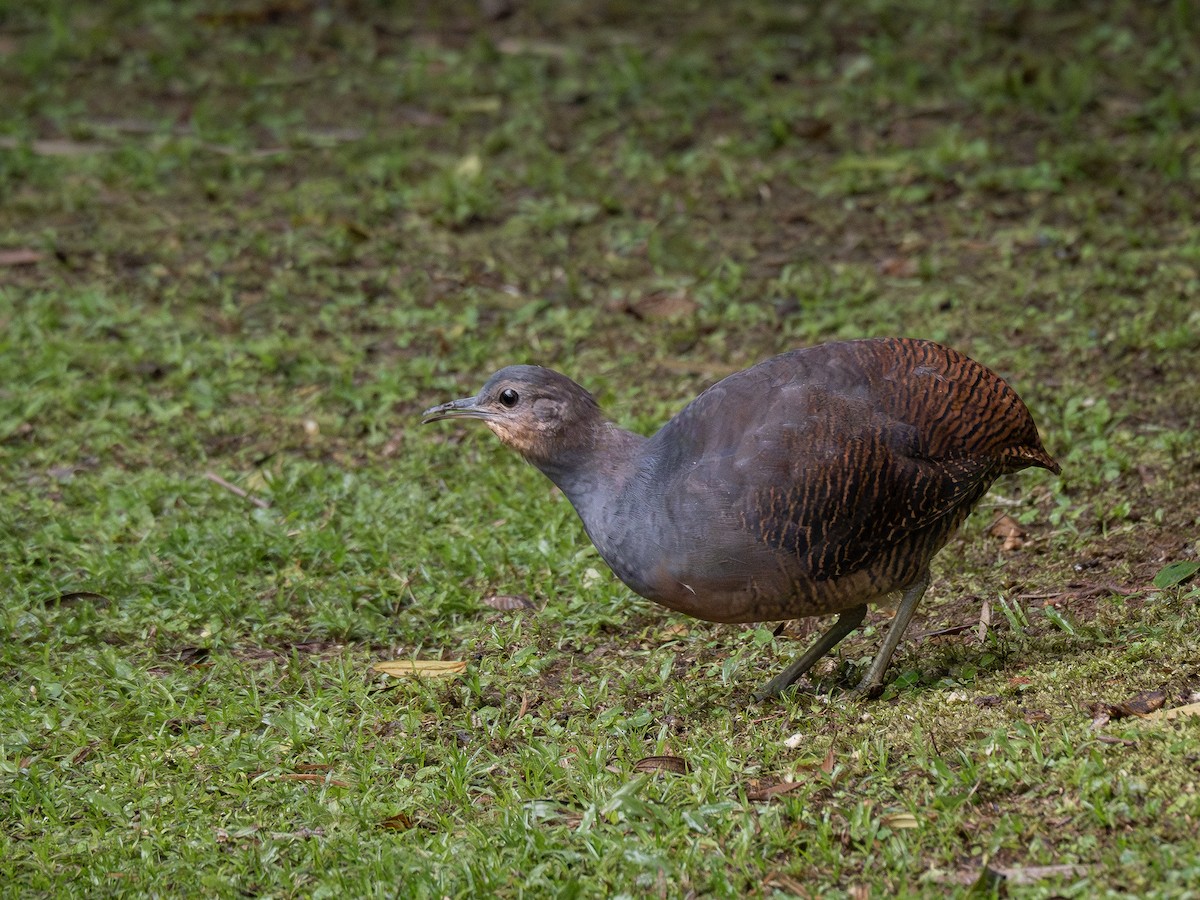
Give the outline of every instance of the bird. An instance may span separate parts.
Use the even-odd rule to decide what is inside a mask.
[[[541,366],[511,365],[494,373],[475,396],[436,405],[422,413],[422,424],[448,419],[476,419],[557,485],[573,505],[590,540],[616,576],[635,593],[685,615],[717,623],[769,622],[837,613],[838,618],[806,651],[753,695],[756,702],[780,696],[862,623],[869,606],[902,595],[886,636],[855,692],[878,695],[892,656],[930,582],[930,562],[999,476],[1036,466],[1060,474],[1060,464],[1046,451],[1025,402],[1000,376],[962,353],[933,341],[898,337],[829,342],[785,352],[725,378],[707,388],[649,438],[620,427],[603,413],[591,393],[563,374]]]

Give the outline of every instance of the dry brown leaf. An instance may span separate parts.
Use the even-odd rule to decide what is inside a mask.
[[[78,750],[71,758],[70,765],[78,765],[90,757],[99,746],[99,741],[93,741]]]
[[[794,781],[765,782],[757,780],[752,780],[745,785],[746,799],[753,802],[760,802],[769,801],[795,790],[801,786],[802,782]]]
[[[990,606],[990,601],[984,599],[981,607],[980,616],[977,632],[977,637],[980,642],[985,641],[992,620]]]
[[[835,754],[834,747],[832,743],[820,767],[823,772],[827,775],[832,775],[835,765]]]
[[[768,874],[763,882],[763,886],[773,888],[790,893],[799,897],[807,898],[812,896],[807,887],[795,877],[781,872],[775,871]]]
[[[679,774],[687,774],[692,770],[690,765],[685,759],[675,756],[661,755],[659,756],[648,756],[635,763],[633,767],[635,771],[645,773],[661,771]]]
[[[678,319],[693,315],[698,308],[696,302],[682,292],[672,292],[660,291],[629,301],[624,311],[640,321],[658,321]]]
[[[897,830],[907,829],[911,829],[919,827],[919,823],[915,815],[908,813],[893,813],[882,816],[881,821],[884,826]]]
[[[439,660],[393,660],[376,663],[371,667],[374,671],[394,677],[415,676],[431,678],[443,678],[456,676],[465,672],[467,664],[465,661]]]
[[[1002,513],[997,517],[989,528],[987,533],[991,536],[1001,538],[1003,542],[1001,548],[1003,552],[1012,552],[1021,548],[1024,544],[1025,531],[1011,516]]]
[[[24,248],[7,250],[0,250],[0,267],[12,267],[36,264],[44,258],[44,254],[35,250]]]
[[[1126,701],[1115,706],[1114,710],[1122,716],[1133,716],[1144,717],[1160,709],[1166,701],[1166,695],[1163,691],[1153,690],[1142,692]]]
[[[524,595],[492,595],[481,599],[483,604],[497,610],[504,611],[514,611],[534,608],[535,604],[530,598]]]
[[[659,639],[664,642],[688,636],[690,632],[689,626],[681,622],[677,622],[667,626],[659,634]]]
[[[1093,718],[1092,729],[1101,727],[1110,721],[1130,717],[1144,718],[1159,710],[1165,702],[1166,696],[1163,691],[1144,691],[1125,701],[1114,704],[1101,702],[1090,705]]]
[[[891,277],[907,278],[916,275],[918,271],[918,265],[914,260],[904,257],[892,256],[879,261],[878,268],[881,274]]]
[[[384,829],[396,831],[405,831],[414,827],[414,821],[407,813],[398,813],[381,821],[380,824]]]

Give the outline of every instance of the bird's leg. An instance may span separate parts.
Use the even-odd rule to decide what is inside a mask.
[[[753,696],[756,702],[778,696],[808,671],[835,646],[861,623],[867,612],[866,604],[843,611],[834,624],[800,657],[794,661],[781,673]]]
[[[906,589],[884,640],[867,673],[856,687],[855,692],[871,696],[882,686],[883,676],[898,645],[915,611],[916,607],[930,584],[929,571],[925,570],[912,585]]]

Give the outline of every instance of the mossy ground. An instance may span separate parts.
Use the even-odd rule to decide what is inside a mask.
[[[0,881],[24,894],[336,896],[696,895],[902,896],[967,891],[986,863],[1011,877],[978,889],[1042,896],[1184,896],[1200,882],[1200,720],[1094,722],[1096,707],[1158,689],[1174,707],[1200,691],[1196,581],[1160,589],[1151,580],[1166,563],[1196,559],[1200,527],[1200,179],[1200,27],[1191,4],[865,2],[847,5],[521,2],[496,20],[474,5],[288,1],[78,4],[0,3]],[[710,381],[787,347],[883,333],[930,337],[960,348],[1006,376],[1028,402],[1064,475],[1029,472],[1002,482],[935,564],[935,582],[876,702],[842,693],[887,626],[879,611],[810,687],[785,702],[754,706],[748,696],[808,640],[813,622],[780,633],[685,621],[631,595],[603,568],[564,498],[481,429],[417,426],[422,408],[474,392],[491,370],[513,361],[549,364],[581,380],[624,425],[649,432]],[[387,681],[369,665],[394,656],[468,660],[467,673],[448,681]],[[1007,546],[988,526],[1003,512],[1025,533]],[[686,759],[686,773],[637,764],[655,754]],[[485,599],[523,595],[532,609],[495,611]],[[211,472],[270,505],[258,506],[205,477]],[[991,629],[931,633],[977,623],[986,603]]]

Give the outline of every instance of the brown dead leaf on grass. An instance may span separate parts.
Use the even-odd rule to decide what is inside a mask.
[[[981,643],[985,641],[992,621],[990,603],[986,598],[981,605],[979,624],[976,633],[977,638]]]
[[[1001,552],[1013,552],[1020,549],[1024,546],[1025,531],[1009,514],[1001,513],[996,518],[988,529],[987,533],[1002,540]]]
[[[392,660],[374,664],[371,670],[394,677],[413,676],[431,678],[446,678],[456,676],[466,671],[467,661],[437,660]]]
[[[405,813],[398,813],[384,819],[380,822],[380,826],[386,830],[399,831],[407,831],[414,827],[414,821],[411,816]]]
[[[916,816],[910,813],[905,812],[886,814],[881,818],[881,824],[894,830],[914,829],[919,827],[919,822]]]
[[[835,749],[832,743],[820,767],[822,772],[828,775],[832,775],[835,767]]]
[[[633,767],[634,771],[643,773],[658,772],[668,772],[676,774],[689,774],[692,769],[690,764],[684,759],[680,757],[667,755],[647,756],[635,763]]]
[[[916,275],[919,270],[917,262],[910,258],[898,256],[890,256],[881,260],[878,264],[878,271],[885,276],[899,278],[910,278]]]
[[[1092,729],[1098,729],[1110,721],[1130,717],[1144,718],[1159,710],[1167,700],[1165,692],[1157,690],[1141,692],[1128,700],[1113,704],[1100,702],[1092,704],[1090,710],[1093,716]]]
[[[693,315],[698,308],[696,302],[682,292],[658,291],[625,303],[624,311],[639,321],[669,321],[683,318]]]
[[[44,254],[35,250],[19,248],[20,249],[0,250],[0,267],[12,267],[32,265],[44,259]]]
[[[667,626],[660,631],[658,637],[661,642],[666,642],[686,637],[690,634],[690,628],[685,624],[681,622],[677,622]]]
[[[481,599],[483,604],[497,610],[507,612],[534,609],[536,605],[530,598],[524,595],[492,595]]]
[[[781,872],[775,871],[768,874],[763,881],[763,886],[792,894],[798,897],[808,898],[813,896],[803,882],[792,876]]]
[[[266,509],[270,508],[270,502],[251,494],[247,491],[235,485],[213,472],[209,471],[204,473],[204,477],[208,480],[237,496],[249,502],[259,508]]]

